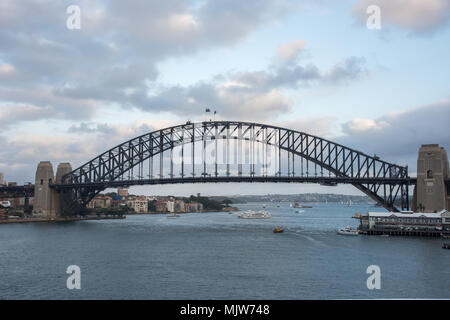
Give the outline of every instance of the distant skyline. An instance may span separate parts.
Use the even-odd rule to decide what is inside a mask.
[[[115,145],[140,134],[180,123],[205,120],[205,107],[217,112],[216,120],[254,121],[278,125],[324,137],[369,154],[378,154],[383,160],[409,166],[411,175],[415,174],[418,149],[423,143],[438,143],[450,152],[450,58],[450,2],[446,0],[320,0],[257,0],[239,1],[235,0],[104,1],[22,1],[5,0],[0,3],[0,168],[6,181],[33,182],[37,162],[50,159],[55,169],[59,162],[71,162],[73,169]],[[351,186],[327,187],[303,184],[196,184],[132,188],[146,194],[188,195],[194,193],[213,195],[317,192],[330,193],[361,194]],[[380,7],[380,29],[367,28],[367,9],[371,4]],[[80,29],[67,27],[73,11],[68,10],[69,4],[80,8]]]

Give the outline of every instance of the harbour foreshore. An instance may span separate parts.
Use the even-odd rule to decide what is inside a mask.
[[[28,218],[8,219],[2,219],[0,220],[0,224],[18,223],[39,222],[64,222],[73,221],[92,220],[96,220],[119,219],[126,219],[125,215],[117,215],[115,216],[95,216],[73,217],[50,217],[52,218],[44,217],[32,217]]]

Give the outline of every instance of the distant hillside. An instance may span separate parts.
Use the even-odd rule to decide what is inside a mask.
[[[376,203],[367,196],[365,196],[334,194],[305,193],[307,194],[297,194],[283,195],[279,194],[259,195],[240,195],[221,197],[223,196],[214,196],[209,198],[219,201],[226,199],[231,199],[235,203],[260,202],[296,202],[294,201],[303,202],[336,202],[338,203],[342,201],[347,203],[350,199],[354,203]]]

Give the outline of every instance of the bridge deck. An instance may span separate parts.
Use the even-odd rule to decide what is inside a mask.
[[[232,183],[234,182],[247,183],[315,183],[328,185],[343,184],[382,184],[393,185],[401,183],[407,183],[413,186],[416,182],[416,178],[360,178],[338,177],[298,177],[254,176],[222,176],[214,177],[209,176],[207,177],[196,177],[149,179],[114,181],[97,182],[70,184],[65,184],[55,185],[56,188],[65,189],[89,187],[109,188],[118,187],[123,187],[137,185],[177,184],[190,183]]]

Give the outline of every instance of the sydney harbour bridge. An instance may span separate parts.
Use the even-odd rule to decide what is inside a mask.
[[[73,170],[69,163],[59,164],[55,178],[51,163],[45,160],[38,165],[34,187],[19,186],[14,189],[1,187],[0,192],[23,192],[34,193],[35,201],[35,210],[51,210],[58,215],[68,215],[79,214],[91,199],[107,188],[138,185],[151,185],[193,183],[260,182],[281,183],[316,183],[328,186],[340,184],[350,184],[390,211],[409,210],[410,187],[416,185],[416,178],[408,177],[408,168],[382,160],[377,155],[369,155],[326,139],[295,130],[259,123],[228,121],[208,121],[196,123],[187,123],[150,132],[124,142],[108,150]]]

